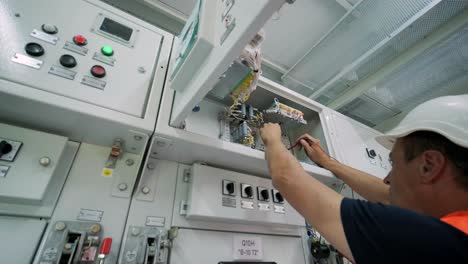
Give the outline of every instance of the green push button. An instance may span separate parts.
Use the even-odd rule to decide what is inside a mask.
[[[112,56],[114,52],[112,48],[113,47],[108,46],[104,46],[101,48],[101,52],[105,55],[108,56]]]

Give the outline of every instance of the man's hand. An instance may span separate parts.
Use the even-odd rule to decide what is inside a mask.
[[[305,150],[309,158],[314,162],[326,168],[329,163],[333,161],[328,154],[324,151],[320,145],[320,140],[317,139],[307,134],[300,136],[298,140],[301,145]]]
[[[260,135],[265,146],[275,142],[281,142],[281,129],[279,125],[275,123],[266,123],[260,131]]]

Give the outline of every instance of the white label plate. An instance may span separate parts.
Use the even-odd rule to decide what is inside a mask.
[[[245,209],[254,209],[254,202],[250,201],[243,201],[242,199],[241,203],[241,207]]]
[[[147,216],[146,219],[145,225],[148,226],[164,227],[165,223],[165,217]]]
[[[34,29],[30,34],[31,36],[49,43],[55,45],[59,39],[58,37],[45,33],[36,29]]]
[[[48,73],[71,80],[75,80],[74,79],[77,73],[74,71],[63,68],[59,66],[54,65],[49,69]]]
[[[16,53],[11,60],[16,63],[31,67],[35,69],[40,69],[43,63],[43,61],[35,59],[25,55],[18,53]]]
[[[259,210],[262,211],[270,211],[271,207],[270,204],[260,203],[258,203]]]
[[[274,205],[274,212],[278,213],[285,214],[285,208],[282,206]]]
[[[74,44],[74,43],[67,41],[64,46],[63,48],[76,53],[84,56],[85,55],[88,53],[88,49],[85,47],[79,46]]]
[[[77,218],[79,220],[91,221],[100,222],[102,218],[104,211],[85,209],[81,209],[79,214]]]
[[[233,241],[233,256],[234,260],[263,260],[263,252],[262,241],[261,237],[251,236],[234,236]]]

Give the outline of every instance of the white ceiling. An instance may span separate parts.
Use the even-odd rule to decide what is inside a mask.
[[[280,67],[288,69],[298,60],[346,13],[345,9],[335,1],[331,0],[297,0],[293,5],[285,4],[281,10],[276,14],[272,18],[265,26],[266,38],[262,48],[264,58]]]

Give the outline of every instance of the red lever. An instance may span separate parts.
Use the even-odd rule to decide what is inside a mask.
[[[112,238],[108,237],[107,237],[102,240],[101,250],[100,248],[100,254],[107,255],[109,254],[111,248],[112,242]]]

